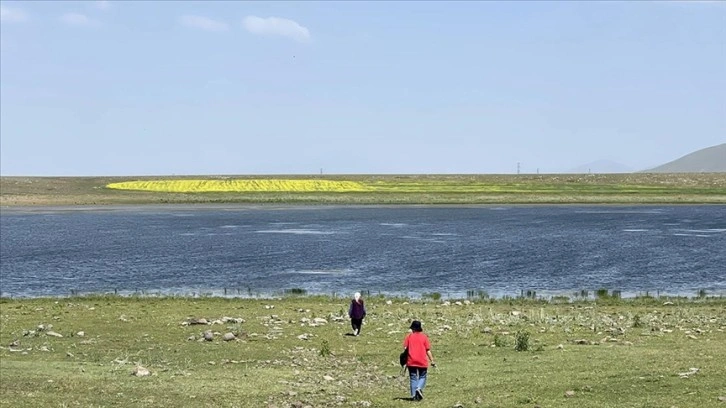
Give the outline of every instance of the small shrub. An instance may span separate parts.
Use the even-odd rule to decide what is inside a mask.
[[[518,331],[516,335],[515,342],[515,350],[518,351],[528,351],[529,349],[529,340],[530,334],[526,331]]]
[[[304,295],[308,292],[304,289],[300,288],[292,288],[288,289],[284,289],[284,293],[287,295]]]
[[[639,328],[644,326],[644,324],[641,319],[640,315],[636,314],[633,319],[633,322],[632,327],[635,328]]]
[[[604,288],[603,288],[596,290],[596,297],[602,299],[608,298],[608,289]]]
[[[499,334],[495,334],[494,339],[494,343],[495,347],[499,347],[502,348],[507,346],[507,342],[505,337]]]
[[[327,357],[331,355],[331,351],[330,349],[329,342],[326,340],[324,340],[323,339],[321,348],[319,352],[320,356],[325,357]]]
[[[432,299],[432,300],[436,301],[440,300],[442,296],[441,293],[437,292],[433,292],[425,295],[425,297]]]
[[[707,295],[707,293],[705,289],[700,289],[698,292],[698,298],[704,299]]]

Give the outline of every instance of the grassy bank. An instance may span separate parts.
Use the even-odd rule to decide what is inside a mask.
[[[107,205],[109,204],[242,203],[352,204],[499,204],[503,203],[538,204],[603,204],[726,203],[726,174],[655,174],[633,173],[628,174],[578,175],[365,175],[249,176],[87,177],[0,177],[0,206]],[[183,180],[223,182],[201,187],[195,182],[196,190],[187,193],[181,186],[186,183],[158,183]],[[128,190],[109,187],[155,189],[168,191]],[[226,192],[219,184],[241,190]],[[276,186],[261,190],[250,187],[260,185]]]
[[[719,397],[726,397],[726,299],[603,299],[561,303],[528,299],[460,301],[412,300],[377,297],[367,299],[368,313],[361,337],[346,336],[351,331],[345,314],[348,300],[329,297],[285,297],[277,299],[255,299],[91,296],[54,299],[0,299],[0,406],[89,406],[320,407],[324,406],[379,407],[409,406],[406,378],[400,376],[397,355],[411,318],[421,319],[430,338],[439,368],[431,370],[425,400],[416,405],[432,407],[472,406],[491,407],[711,407],[724,406]],[[132,376],[138,365],[149,370],[150,376]],[[207,330],[215,333],[209,342],[202,337]],[[235,334],[234,340],[223,341],[225,333]]]

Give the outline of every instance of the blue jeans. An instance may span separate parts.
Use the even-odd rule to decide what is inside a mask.
[[[425,386],[427,377],[427,368],[417,367],[408,367],[410,379],[410,384],[411,398],[415,397],[415,393],[417,389],[423,390]]]

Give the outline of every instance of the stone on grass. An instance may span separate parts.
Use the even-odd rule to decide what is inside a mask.
[[[332,376],[326,375],[322,377],[324,378],[323,379],[327,381],[332,381],[335,379]]]
[[[85,336],[85,332],[84,331],[80,331],[75,334],[79,337],[83,337]]]
[[[207,341],[212,341],[214,336],[212,332],[213,331],[207,331],[203,333],[203,338]]]
[[[48,336],[56,337],[61,338],[64,336],[56,332],[52,331],[47,331],[46,334]]]
[[[136,365],[138,366],[135,366],[131,374],[131,375],[139,377],[148,376],[151,374],[149,370],[141,365]]]
[[[223,339],[224,341],[228,341],[235,340],[236,338],[236,337],[233,333],[229,332],[223,335]]]
[[[722,402],[726,402],[726,396],[719,396],[718,399],[718,401]]]
[[[567,391],[566,391],[564,395],[569,398],[570,397],[574,397],[575,395],[575,391],[569,390]]]

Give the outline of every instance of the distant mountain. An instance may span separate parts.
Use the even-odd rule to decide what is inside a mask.
[[[642,172],[657,173],[679,173],[726,172],[726,143],[715,146],[702,149],[686,155],[680,158],[657,167]]]
[[[634,170],[620,163],[608,160],[599,160],[585,164],[584,164],[566,171],[564,173],[586,174],[591,173],[629,173],[634,171]]]

